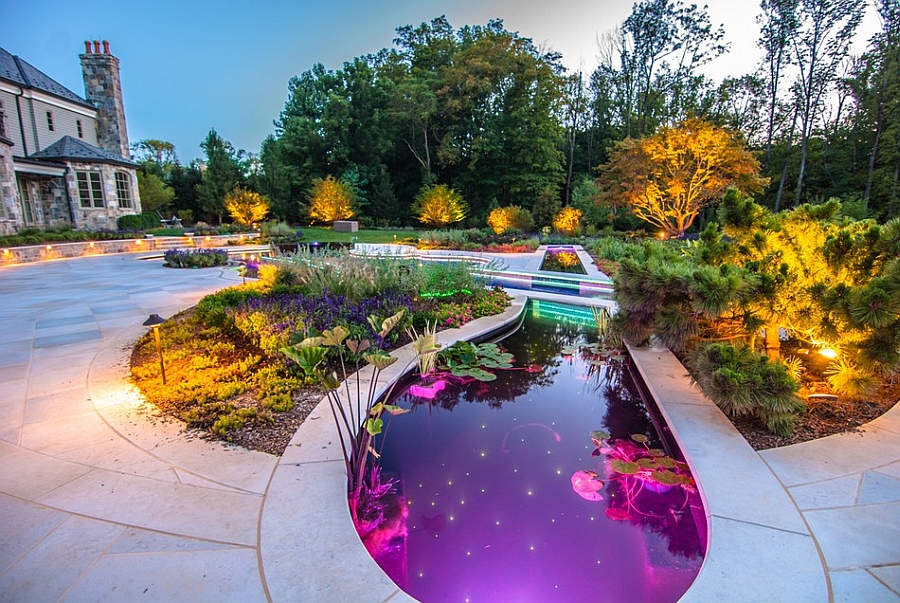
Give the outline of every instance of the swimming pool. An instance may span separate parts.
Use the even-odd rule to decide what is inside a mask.
[[[497,381],[485,382],[444,374],[410,383],[393,401],[413,412],[389,418],[383,439],[377,441],[383,478],[395,480],[395,494],[386,497],[386,512],[377,529],[361,529],[362,540],[386,573],[406,592],[421,601],[560,601],[589,600],[645,602],[677,601],[694,580],[702,563],[706,541],[705,511],[679,452],[663,441],[633,379],[624,364],[602,359],[590,345],[597,339],[592,317],[582,309],[532,301],[522,327],[501,344],[516,357],[515,369],[496,371]]]

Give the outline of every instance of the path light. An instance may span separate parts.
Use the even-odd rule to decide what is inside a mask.
[[[166,385],[166,377],[164,360],[161,345],[159,326],[166,321],[157,314],[151,314],[147,320],[143,322],[143,326],[152,327],[155,337],[156,346],[159,358],[163,385]]]

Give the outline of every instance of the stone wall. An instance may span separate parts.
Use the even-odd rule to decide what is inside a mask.
[[[101,49],[100,42],[94,41],[93,48],[86,42],[86,53],[80,55],[82,67],[86,98],[98,107],[97,132],[99,146],[126,159],[130,157],[118,58],[110,54],[108,42],[104,41]]]
[[[216,235],[199,237],[164,237],[86,242],[64,242],[39,245],[4,248],[0,249],[0,265],[4,266],[41,261],[120,253],[157,251],[162,254],[166,249],[219,248],[228,246],[229,241],[238,241],[241,235]],[[259,246],[253,246],[253,253],[260,253]],[[257,235],[243,235],[245,239],[254,237]]]
[[[0,235],[7,234],[13,234],[16,230],[16,224],[22,221],[17,201],[18,197],[11,146],[0,141],[0,205]]]

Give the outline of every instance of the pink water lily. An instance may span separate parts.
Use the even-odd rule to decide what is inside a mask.
[[[598,474],[592,471],[579,470],[572,475],[571,481],[573,489],[578,495],[587,500],[592,501],[599,501],[603,499],[602,495],[598,492],[603,488],[603,481],[599,479]]]

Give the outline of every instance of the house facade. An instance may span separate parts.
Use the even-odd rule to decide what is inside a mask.
[[[78,229],[115,229],[117,217],[141,212],[137,181],[137,164],[130,159],[118,59],[110,53],[108,41],[85,41],[85,53],[80,55],[85,88],[84,98],[66,88],[22,59],[0,48],[0,234],[13,234],[24,229],[69,225]]]

